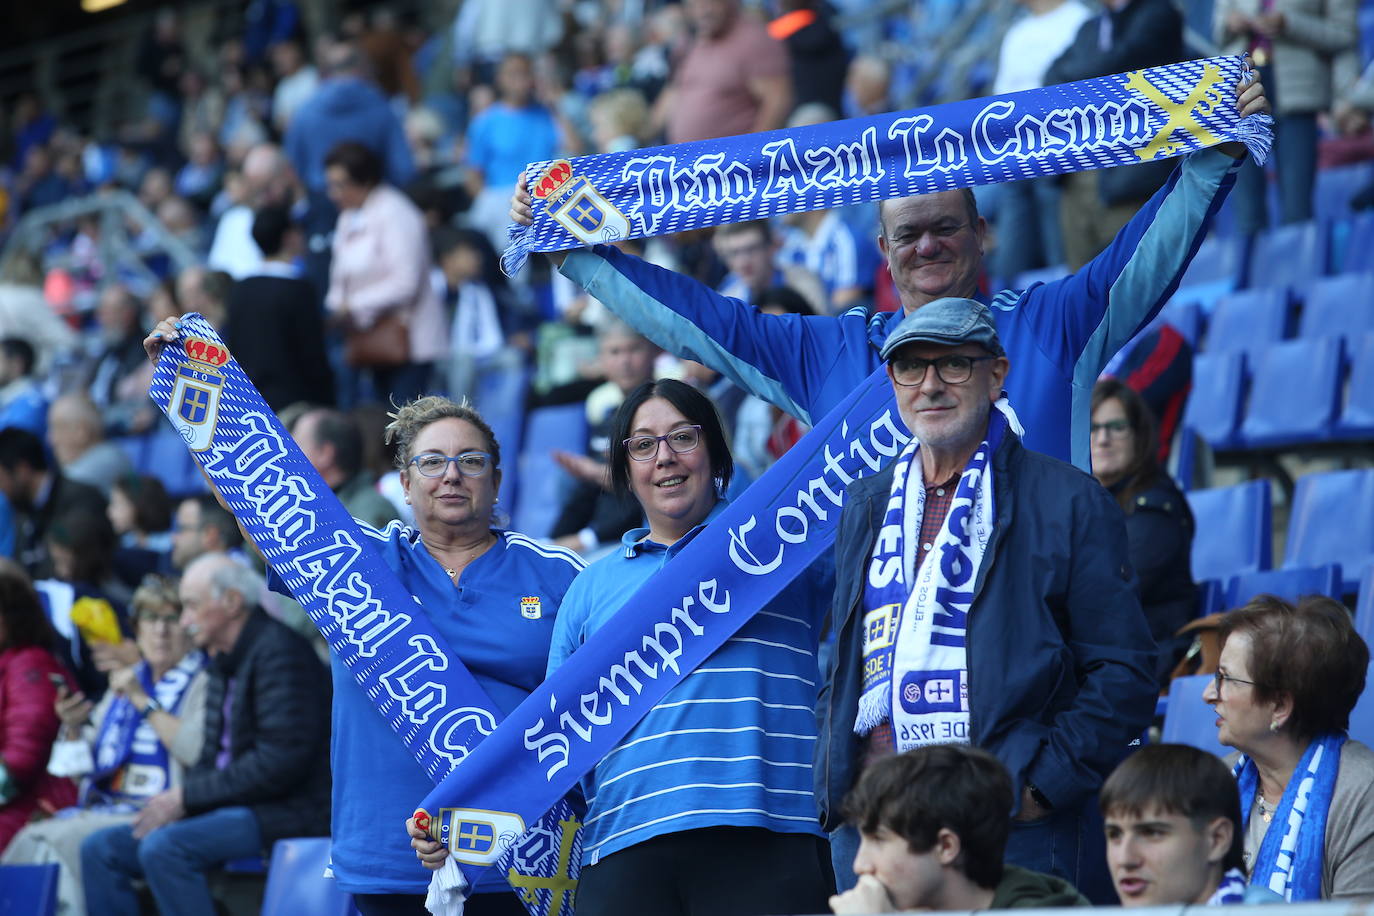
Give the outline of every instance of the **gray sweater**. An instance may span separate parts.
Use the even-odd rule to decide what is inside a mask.
[[[1356,75],[1358,64],[1357,0],[1274,0],[1273,11],[1285,15],[1284,33],[1273,41],[1273,79],[1278,85],[1271,87],[1277,114],[1312,113],[1329,109],[1335,99],[1348,90]],[[1253,17],[1260,12],[1261,0],[1217,0],[1214,7],[1213,37],[1227,55],[1247,51],[1248,34],[1232,32],[1227,26],[1228,14],[1234,11]]]
[[[1322,899],[1374,899],[1374,751],[1362,743],[1352,739],[1343,744],[1339,769],[1327,819],[1321,889]],[[1255,806],[1251,811],[1245,838],[1244,855],[1248,867],[1257,853],[1265,835],[1265,825]]]

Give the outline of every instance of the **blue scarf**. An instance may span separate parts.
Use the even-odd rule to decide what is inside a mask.
[[[543,812],[620,743],[624,736],[662,697],[717,649],[803,569],[831,546],[848,483],[876,472],[898,456],[910,438],[896,410],[885,368],[879,368],[692,540],[675,559],[644,584],[623,607],[538,688],[471,755],[420,804],[423,810],[455,809],[527,821]]]
[[[1215,891],[1208,899],[1205,905],[1226,905],[1243,903],[1245,900],[1246,880],[1244,872],[1238,868],[1233,868],[1225,872],[1220,883]]]
[[[1344,733],[1330,733],[1313,739],[1290,779],[1251,868],[1250,884],[1266,887],[1289,902],[1320,899],[1326,823],[1339,769],[1341,750],[1347,738]],[[1258,769],[1252,760],[1242,754],[1232,771],[1238,782],[1243,819],[1248,823],[1258,789]]]
[[[968,742],[968,702],[966,639],[967,618],[977,574],[996,521],[990,461],[1008,425],[1002,410],[991,410],[986,438],[974,452],[961,475],[945,521],[926,562],[917,567],[917,539],[924,510],[924,488],[910,485],[913,462],[921,461],[918,444],[913,440],[897,460],[884,519],[870,559],[864,592],[863,684],[854,731],[863,736],[885,720],[891,722],[898,751],[933,743]]]
[[[512,276],[531,252],[544,252],[911,195],[1169,158],[1228,141],[1241,141],[1262,165],[1271,142],[1268,115],[1240,119],[1234,100],[1234,87],[1248,71],[1242,57],[1216,57],[987,98],[805,127],[530,164],[526,171],[533,207],[532,225],[510,227],[511,241],[501,263]]]
[[[149,395],[168,416],[222,498],[383,716],[433,780],[449,775],[496,727],[500,711],[436,630],[415,598],[405,589],[281,425],[208,322],[194,313],[182,317],[184,336],[163,350],[155,370]],[[580,866],[579,817],[567,801],[554,799],[527,819],[491,817],[462,819],[440,811],[436,821],[455,858],[477,872],[496,863],[534,916],[556,916],[569,912]]]
[[[88,807],[140,803],[171,786],[171,764],[169,751],[140,711],[122,694],[111,701],[96,736],[94,751],[94,770],[82,785],[80,807]],[[173,715],[178,715],[188,687],[205,665],[205,656],[197,650],[187,654],[154,685],[147,662],[140,662],[137,667],[137,675],[144,692],[155,699],[162,708]]]

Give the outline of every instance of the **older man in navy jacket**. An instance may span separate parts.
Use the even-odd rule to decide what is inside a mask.
[[[1019,796],[1006,861],[1066,878],[1088,893],[1103,863],[1099,828],[1085,826],[1085,811],[1102,782],[1149,723],[1154,703],[1154,643],[1134,592],[1124,522],[1113,500],[1090,476],[1060,461],[1026,449],[1002,392],[1010,367],[987,307],[969,299],[941,299],[913,312],[894,330],[882,349],[902,418],[917,438],[892,466],[851,485],[836,540],[837,584],[832,613],[838,641],[819,707],[821,730],[815,776],[825,827],[840,827],[839,803],[867,763],[887,753],[937,743],[968,742],[994,753],[1010,772]]]

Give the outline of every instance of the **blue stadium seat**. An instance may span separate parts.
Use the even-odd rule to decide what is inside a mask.
[[[1364,439],[1374,437],[1374,329],[1348,343],[1351,364],[1346,399],[1334,431],[1336,437],[1346,439]]]
[[[513,529],[540,539],[549,536],[557,519],[573,479],[552,459],[551,449],[556,448],[577,452],[585,448],[587,429],[585,406],[581,403],[534,409],[528,414],[525,440],[528,444],[518,458],[518,471],[521,481],[513,513]]]
[[[1228,295],[1217,301],[1210,318],[1204,349],[1209,353],[1237,350],[1255,350],[1284,339],[1288,326],[1290,303],[1286,288],[1275,287],[1249,290]]]
[[[1360,578],[1354,614],[1354,621],[1356,629],[1369,645],[1374,646],[1374,561],[1366,565]]]
[[[1203,309],[1197,301],[1183,301],[1176,295],[1161,311],[1151,326],[1166,323],[1172,326],[1196,349],[1201,338],[1204,321]]]
[[[1339,412],[1343,368],[1341,339],[1335,336],[1279,342],[1252,356],[1251,387],[1246,414],[1240,428],[1240,438],[1248,446],[1283,446],[1328,439]]]
[[[144,464],[144,455],[149,446],[151,439],[151,434],[141,434],[116,437],[110,440],[125,453],[131,465],[135,468],[141,468]]]
[[[356,912],[350,895],[340,890],[332,877],[324,877],[330,861],[330,839],[326,837],[280,839],[274,844],[260,915],[266,916],[348,916]]]
[[[56,912],[59,865],[55,863],[38,865],[0,865],[0,916],[52,916]]]
[[[1258,234],[1251,254],[1249,286],[1253,288],[1276,287],[1301,287],[1326,273],[1327,257],[1327,240],[1323,225],[1315,221],[1280,226]]]
[[[1366,676],[1366,687],[1351,713],[1348,733],[1351,738],[1366,744],[1374,744],[1374,662],[1372,662]]]
[[[1369,510],[1374,504],[1374,469],[1332,471],[1305,475],[1297,480],[1288,529],[1284,568],[1315,566],[1327,563],[1339,563],[1343,573],[1342,592],[1354,592],[1358,584],[1355,578],[1374,556],[1374,513]]]
[[[1181,281],[1176,298],[1208,302],[1235,289],[1239,281],[1243,264],[1244,240],[1239,234],[1228,236],[1214,233],[1204,240],[1195,256],[1189,264]]]
[[[1264,478],[1229,487],[1190,491],[1186,496],[1197,524],[1191,552],[1191,566],[1194,577],[1199,580],[1212,579],[1224,581],[1235,575],[1269,569],[1272,565],[1271,510],[1270,482]]]
[[[1338,256],[1333,267],[1342,272],[1367,272],[1374,269],[1374,211],[1365,211],[1357,214],[1347,223],[1338,224],[1343,231],[1340,246],[1335,249]]]
[[[1227,606],[1226,597],[1227,592],[1222,583],[1212,579],[1202,579],[1197,581],[1197,617],[1205,617],[1225,610]]]
[[[207,486],[195,460],[186,445],[169,421],[161,420],[149,435],[148,445],[144,452],[144,462],[137,468],[140,472],[156,477],[161,481],[171,497],[177,499],[206,492]]]
[[[1351,198],[1374,180],[1374,163],[1363,162],[1350,165],[1318,170],[1315,179],[1314,202],[1314,213],[1317,219],[1329,221],[1348,218],[1351,214],[1350,204]]]
[[[1203,694],[1207,684],[1213,680],[1213,675],[1194,675],[1176,678],[1170,684],[1167,710],[1164,720],[1161,738],[1162,742],[1185,744],[1222,756],[1232,751],[1217,740],[1216,715],[1212,708],[1203,701]]]
[[[1336,564],[1327,564],[1318,567],[1282,569],[1250,572],[1234,576],[1228,585],[1226,608],[1238,608],[1258,594],[1271,594],[1292,601],[1307,595],[1322,595],[1339,600],[1342,596],[1340,567]]]
[[[503,371],[482,372],[478,374],[474,395],[474,401],[484,420],[489,424],[502,453],[504,467],[498,496],[503,506],[514,506],[518,499],[519,472],[514,460],[521,452],[523,442],[525,402],[533,371],[521,367]]]
[[[1303,305],[1299,326],[1299,336],[1304,338],[1337,335],[1352,339],[1374,330],[1374,273],[1348,273],[1318,280],[1309,288]]]
[[[1215,449],[1225,449],[1237,444],[1236,434],[1246,386],[1245,356],[1243,352],[1197,353],[1193,362],[1193,384],[1184,412],[1183,425],[1185,429],[1192,430]]]

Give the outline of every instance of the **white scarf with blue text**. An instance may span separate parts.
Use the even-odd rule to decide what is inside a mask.
[[[897,460],[887,507],[870,562],[865,586],[863,640],[864,680],[854,732],[863,736],[884,721],[891,721],[898,751],[935,743],[968,742],[967,617],[982,560],[993,531],[995,511],[991,458],[1010,424],[1017,433],[1021,430],[1004,398],[990,414],[987,436],[967,463],[939,535],[931,545],[929,561],[918,565],[919,536],[925,501],[918,442],[909,443]]]

